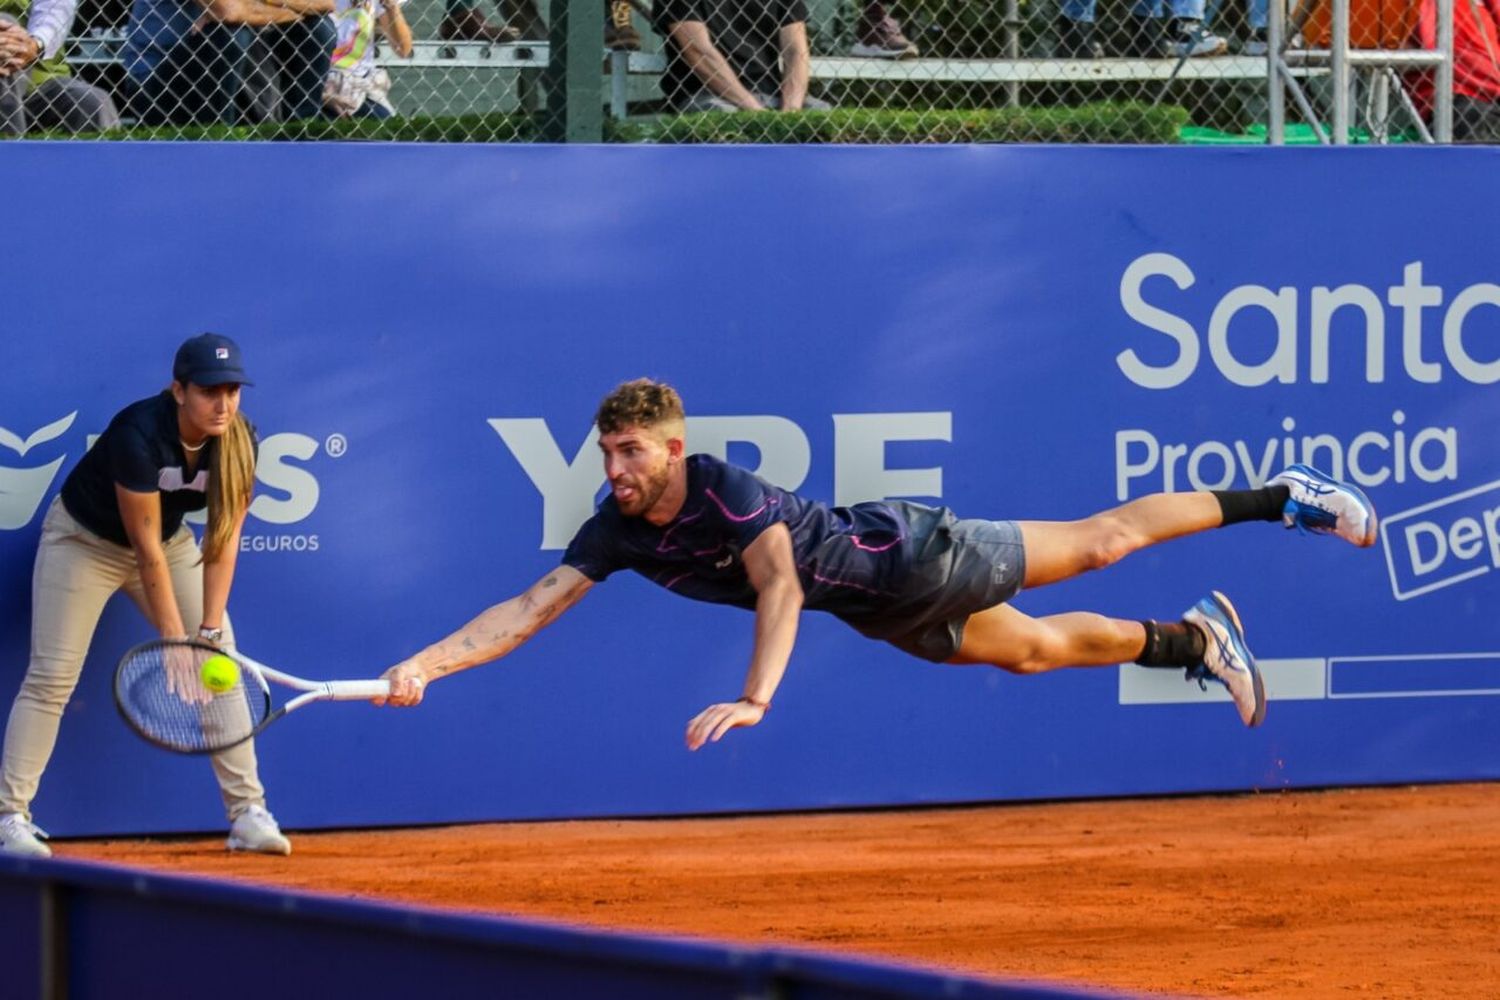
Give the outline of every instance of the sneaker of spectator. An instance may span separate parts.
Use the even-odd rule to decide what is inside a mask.
[[[1060,16],[1057,22],[1057,40],[1054,54],[1057,58],[1090,60],[1104,58],[1103,46],[1095,39],[1095,24],[1091,21],[1075,20],[1066,16]]]
[[[631,52],[640,51],[642,44],[641,36],[633,24],[631,4],[627,0],[611,0],[608,4],[604,35],[605,48],[612,51],[622,51]]]
[[[509,26],[492,23],[478,10],[472,7],[450,7],[439,27],[439,38],[450,41],[472,41],[507,42],[516,40],[520,34],[518,30]]]
[[[1192,58],[1218,55],[1227,51],[1228,43],[1224,38],[1215,35],[1204,27],[1202,21],[1194,19],[1172,19],[1168,28],[1168,35],[1171,45],[1171,54],[1176,57],[1187,57]]]
[[[864,8],[856,28],[856,41],[850,51],[851,56],[865,58],[900,59],[913,58],[919,55],[919,48],[904,35],[900,25],[880,2],[868,2]]]

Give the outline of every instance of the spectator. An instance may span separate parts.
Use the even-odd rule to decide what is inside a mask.
[[[515,41],[521,34],[519,29],[508,24],[497,24],[489,21],[474,5],[473,0],[448,0],[445,16],[439,27],[439,35],[441,39],[498,42]],[[545,37],[545,31],[530,37],[537,39]],[[523,0],[533,4],[535,0]]]
[[[1126,55],[1144,58],[1181,58],[1219,55],[1227,50],[1227,40],[1214,34],[1203,25],[1206,0],[1136,0],[1128,17]],[[1058,26],[1057,56],[1063,58],[1097,58],[1105,54],[1094,33],[1096,0],[1063,0]],[[1171,16],[1163,18],[1164,7]]]
[[[133,0],[123,53],[132,108],[144,124],[179,124],[239,121],[237,103],[249,66],[251,48],[258,36],[268,44],[279,85],[281,119],[315,118],[321,114],[324,87],[336,34],[328,15],[334,10],[332,0],[149,0]]]
[[[1458,0],[1454,3],[1453,104],[1453,138],[1455,142],[1500,144],[1500,0]],[[1417,33],[1422,48],[1436,48],[1436,5],[1434,0],[1422,0],[1418,14]],[[1430,99],[1432,84],[1430,72],[1425,79],[1426,96]]]
[[[324,92],[325,109],[333,118],[346,116],[388,118],[395,113],[389,101],[389,76],[375,62],[375,35],[377,27],[400,58],[409,58],[412,52],[412,33],[401,9],[406,0],[336,0],[335,24],[338,39]]]
[[[447,12],[439,30],[440,37],[450,40],[476,40],[498,42],[521,40],[538,42],[547,38],[547,29],[537,9],[535,0],[501,0],[500,11],[506,23],[496,24],[489,22],[473,4],[475,0],[449,0]],[[631,0],[608,0],[605,7],[604,34],[604,48],[620,51],[640,51],[641,38],[633,23]]]
[[[829,108],[828,103],[807,96],[810,60],[806,28],[807,11],[804,0],[664,0],[656,6],[655,17],[665,43],[667,62],[661,86],[668,105],[677,112],[756,110],[775,108],[785,111]]]
[[[900,24],[880,2],[872,0],[863,6],[861,14],[856,26],[856,41],[849,52],[854,57],[898,59],[915,58],[920,54],[918,47],[904,35]]]
[[[102,131],[117,128],[120,122],[116,107],[108,92],[73,78],[61,51],[74,19],[76,0],[37,0],[28,6],[27,0],[0,0],[0,134],[23,135],[30,129],[63,131],[71,133]],[[26,14],[27,26],[22,29],[19,19]]]

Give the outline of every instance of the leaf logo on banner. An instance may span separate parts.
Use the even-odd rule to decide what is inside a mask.
[[[0,530],[15,530],[25,527],[34,516],[66,456],[60,456],[46,465],[32,468],[17,468],[0,465]],[[39,429],[24,439],[4,427],[0,427],[0,445],[22,456],[35,447],[58,438],[71,427],[77,415],[76,411]]]
[[[0,444],[23,456],[34,447],[52,440],[62,435],[72,426],[78,411],[74,412],[39,429],[24,439],[4,427],[0,427]]]

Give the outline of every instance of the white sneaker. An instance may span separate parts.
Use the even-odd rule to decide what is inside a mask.
[[[290,842],[282,833],[277,822],[270,812],[262,806],[252,805],[236,816],[230,828],[227,844],[229,850],[270,854],[289,855],[292,849]]]
[[[1188,669],[1187,678],[1206,686],[1206,680],[1211,679],[1224,685],[1228,690],[1244,723],[1252,727],[1260,725],[1265,719],[1266,701],[1262,677],[1245,642],[1243,627],[1233,606],[1224,595],[1215,590],[1186,613],[1183,618],[1204,633],[1205,643],[1204,663]]]
[[[41,840],[46,838],[47,834],[34,825],[23,814],[11,812],[0,815],[0,852],[17,856],[30,857],[52,857],[52,850]]]
[[[1184,19],[1175,21],[1173,25],[1174,37],[1172,41],[1171,55],[1181,58],[1189,58],[1213,56],[1219,55],[1227,51],[1228,45],[1227,41],[1207,30],[1200,21]]]
[[[1268,486],[1282,485],[1289,488],[1290,495],[1283,513],[1283,522],[1287,528],[1296,528],[1305,532],[1335,535],[1359,547],[1369,547],[1376,541],[1377,517],[1373,505],[1362,491],[1353,485],[1340,482],[1307,465],[1298,464],[1289,467],[1268,482]]]

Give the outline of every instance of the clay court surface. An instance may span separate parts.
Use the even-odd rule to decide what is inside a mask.
[[[215,839],[63,842],[57,854],[358,898],[397,901],[498,914],[537,916],[616,928],[803,946],[994,975],[1058,979],[1144,992],[1258,997],[1500,997],[1500,785],[1476,784],[1121,801],[703,819],[492,824],[422,829],[300,834],[291,858],[230,856]]]

